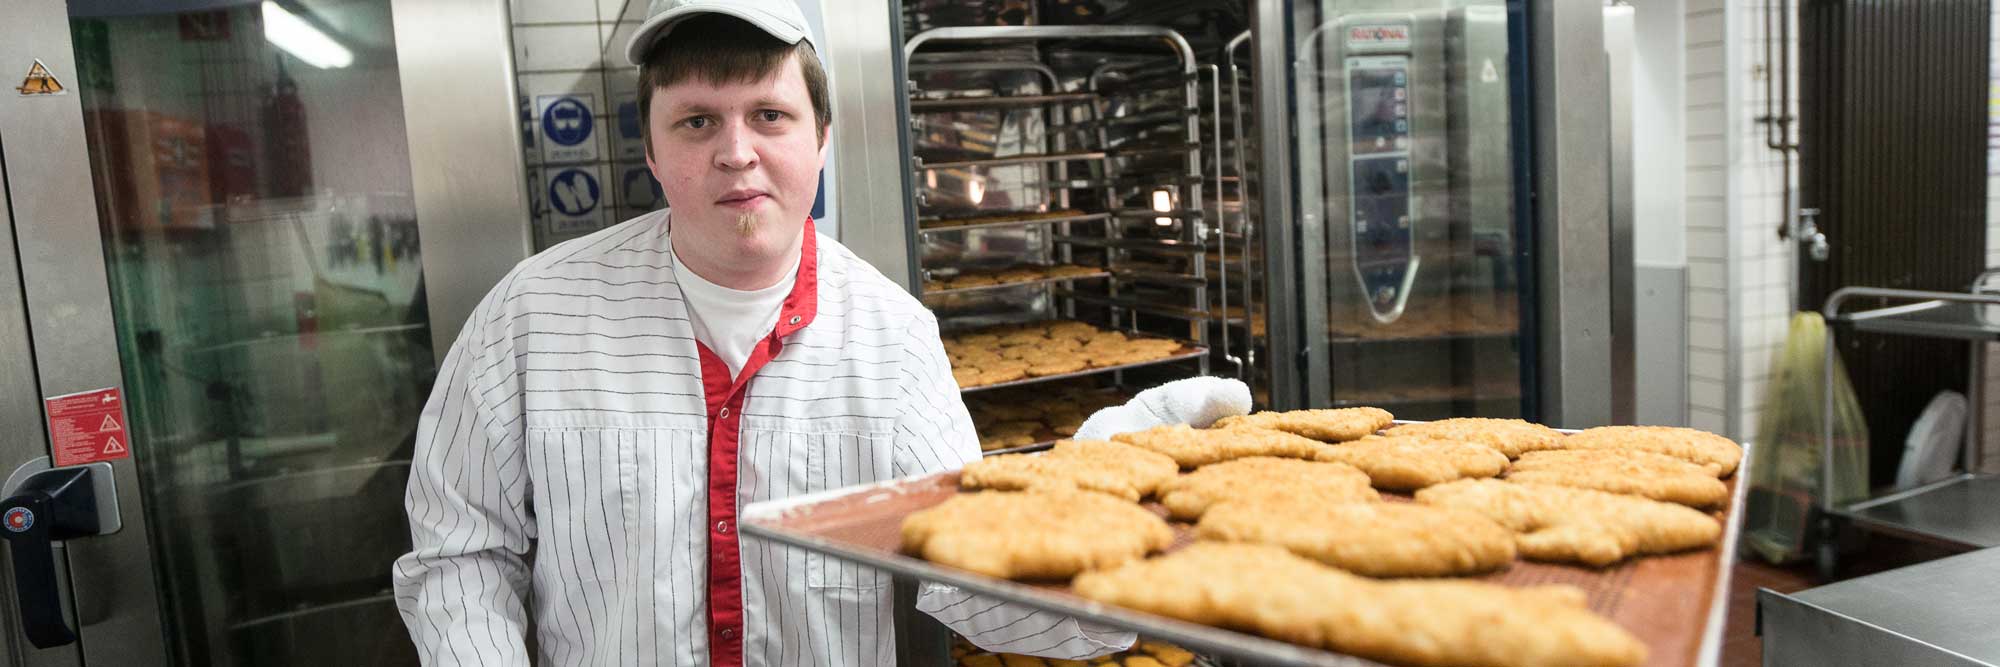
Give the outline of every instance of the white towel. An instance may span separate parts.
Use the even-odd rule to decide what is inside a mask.
[[[1157,426],[1184,423],[1197,428],[1204,428],[1225,417],[1248,414],[1252,405],[1249,387],[1239,380],[1214,377],[1194,377],[1167,383],[1141,392],[1126,404],[1101,410],[1090,416],[1075,434],[1074,439],[1105,440],[1116,434],[1145,430]]]

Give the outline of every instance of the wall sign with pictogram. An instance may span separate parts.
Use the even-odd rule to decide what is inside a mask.
[[[542,169],[544,185],[542,194],[546,201],[550,232],[558,234],[574,234],[594,231],[605,226],[605,209],[609,203],[611,192],[599,165],[576,165],[572,166],[549,166]]]
[[[575,94],[538,96],[537,103],[543,163],[576,163],[591,162],[599,159],[601,139],[597,131],[596,98],[592,94],[576,93]]]

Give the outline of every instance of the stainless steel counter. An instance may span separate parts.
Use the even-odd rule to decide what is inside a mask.
[[[1787,595],[1768,590],[1758,591],[1758,630],[1763,642],[1763,664],[1769,666],[1936,666],[2000,665],[2000,548],[1992,548],[1841,582]]]
[[[1837,512],[1842,516],[1870,528],[1957,546],[1982,549],[2000,547],[2000,512],[2000,477],[1965,474],[1920,487],[1855,504]]]

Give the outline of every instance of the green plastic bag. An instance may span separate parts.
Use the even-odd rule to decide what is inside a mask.
[[[1832,378],[1827,378],[1828,328],[1819,312],[1798,312],[1792,317],[1786,342],[1773,362],[1773,375],[1764,397],[1763,417],[1754,439],[1742,543],[1746,552],[1778,564],[1802,559],[1816,544],[1812,526],[1820,493],[1831,493],[1836,506],[1858,501],[1867,495],[1868,430],[1863,414],[1838,354],[1833,357]],[[1833,489],[1822,490],[1821,467],[1826,446],[1833,447]],[[1833,437],[1830,445],[1825,438],[1826,390],[1833,393]]]

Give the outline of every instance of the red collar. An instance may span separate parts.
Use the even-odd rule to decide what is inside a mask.
[[[802,229],[801,256],[794,286],[782,305],[778,321],[773,332],[774,337],[781,338],[797,331],[812,323],[817,313],[817,277],[818,271],[816,249],[817,245],[815,223],[809,216]]]

